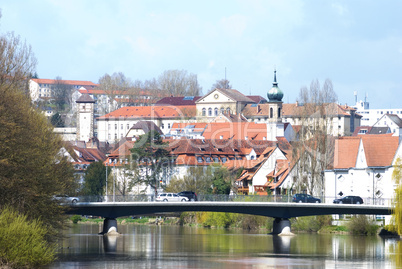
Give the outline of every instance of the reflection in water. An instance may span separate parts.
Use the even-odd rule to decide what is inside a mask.
[[[60,243],[60,260],[52,265],[51,268],[164,268],[222,268],[226,269],[255,268],[298,268],[302,267],[315,268],[386,268],[391,266],[389,240],[376,237],[360,237],[345,235],[300,234],[293,236],[276,236],[264,234],[250,233],[238,230],[209,229],[171,226],[122,225],[118,228],[122,235],[116,236],[104,236],[98,235],[99,225],[76,225],[70,230],[67,238]]]
[[[286,236],[272,235],[274,253],[279,254],[289,254],[290,252],[290,248],[291,240],[293,236]]]
[[[117,249],[117,241],[119,236],[117,235],[103,235],[103,244],[105,253],[115,253]]]

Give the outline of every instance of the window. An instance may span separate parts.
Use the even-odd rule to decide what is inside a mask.
[[[220,111],[221,114],[224,114],[224,108],[221,108]]]
[[[215,108],[214,111],[216,117],[218,114],[218,108]]]
[[[111,138],[111,134],[109,132],[108,137],[109,141]]]
[[[162,129],[164,129],[164,123],[162,123],[161,126]]]
[[[209,163],[211,162],[211,158],[210,157],[206,157],[206,162]]]
[[[127,130],[130,129],[129,126],[129,124],[127,124]]]
[[[270,118],[273,118],[273,108],[271,106],[270,111]]]
[[[168,129],[170,129],[170,123],[168,123]]]
[[[202,110],[202,116],[206,116],[206,109],[204,107]]]
[[[228,160],[227,159],[226,157],[222,157],[221,159],[223,164],[224,163]]]
[[[124,128],[122,123],[121,126],[121,130],[125,129]]]
[[[278,117],[281,117],[281,108],[279,106],[278,111]]]
[[[117,124],[115,124],[115,130],[119,129],[118,128]]]
[[[108,129],[110,129],[110,124],[108,124]]]
[[[231,108],[227,107],[226,112],[228,114],[230,114],[230,109]]]
[[[209,108],[208,111],[208,116],[212,116],[212,108]]]
[[[117,139],[117,133],[115,133],[115,139]]]
[[[203,162],[203,160],[201,156],[198,156],[197,159],[198,164],[199,163]]]

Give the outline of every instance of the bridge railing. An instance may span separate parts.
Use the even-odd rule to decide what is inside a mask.
[[[199,201],[234,202],[279,202],[283,203],[292,202],[292,195],[271,195],[267,196],[253,195],[231,195],[201,194],[197,196]],[[154,195],[140,194],[142,195],[126,195],[90,196],[79,196],[79,202],[150,202],[155,201]],[[392,200],[387,198],[363,198],[364,204],[367,205],[380,205],[391,206]],[[322,202],[328,204],[332,204],[335,197],[325,196],[327,197],[320,197]]]

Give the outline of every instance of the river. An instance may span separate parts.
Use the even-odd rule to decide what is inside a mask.
[[[373,236],[363,236],[320,234],[298,234],[294,236],[275,236],[263,233],[238,230],[210,229],[191,227],[143,225],[128,224],[119,226],[120,236],[105,236],[97,235],[101,227],[97,224],[74,224],[66,233],[66,237],[60,244],[59,259],[48,268],[161,268],[165,269],[210,268],[236,269],[241,268],[336,268],[395,268],[393,250],[397,243],[396,239]]]

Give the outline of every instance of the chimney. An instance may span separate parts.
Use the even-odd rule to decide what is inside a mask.
[[[296,107],[298,107],[298,101],[296,101],[295,105],[296,103]]]

